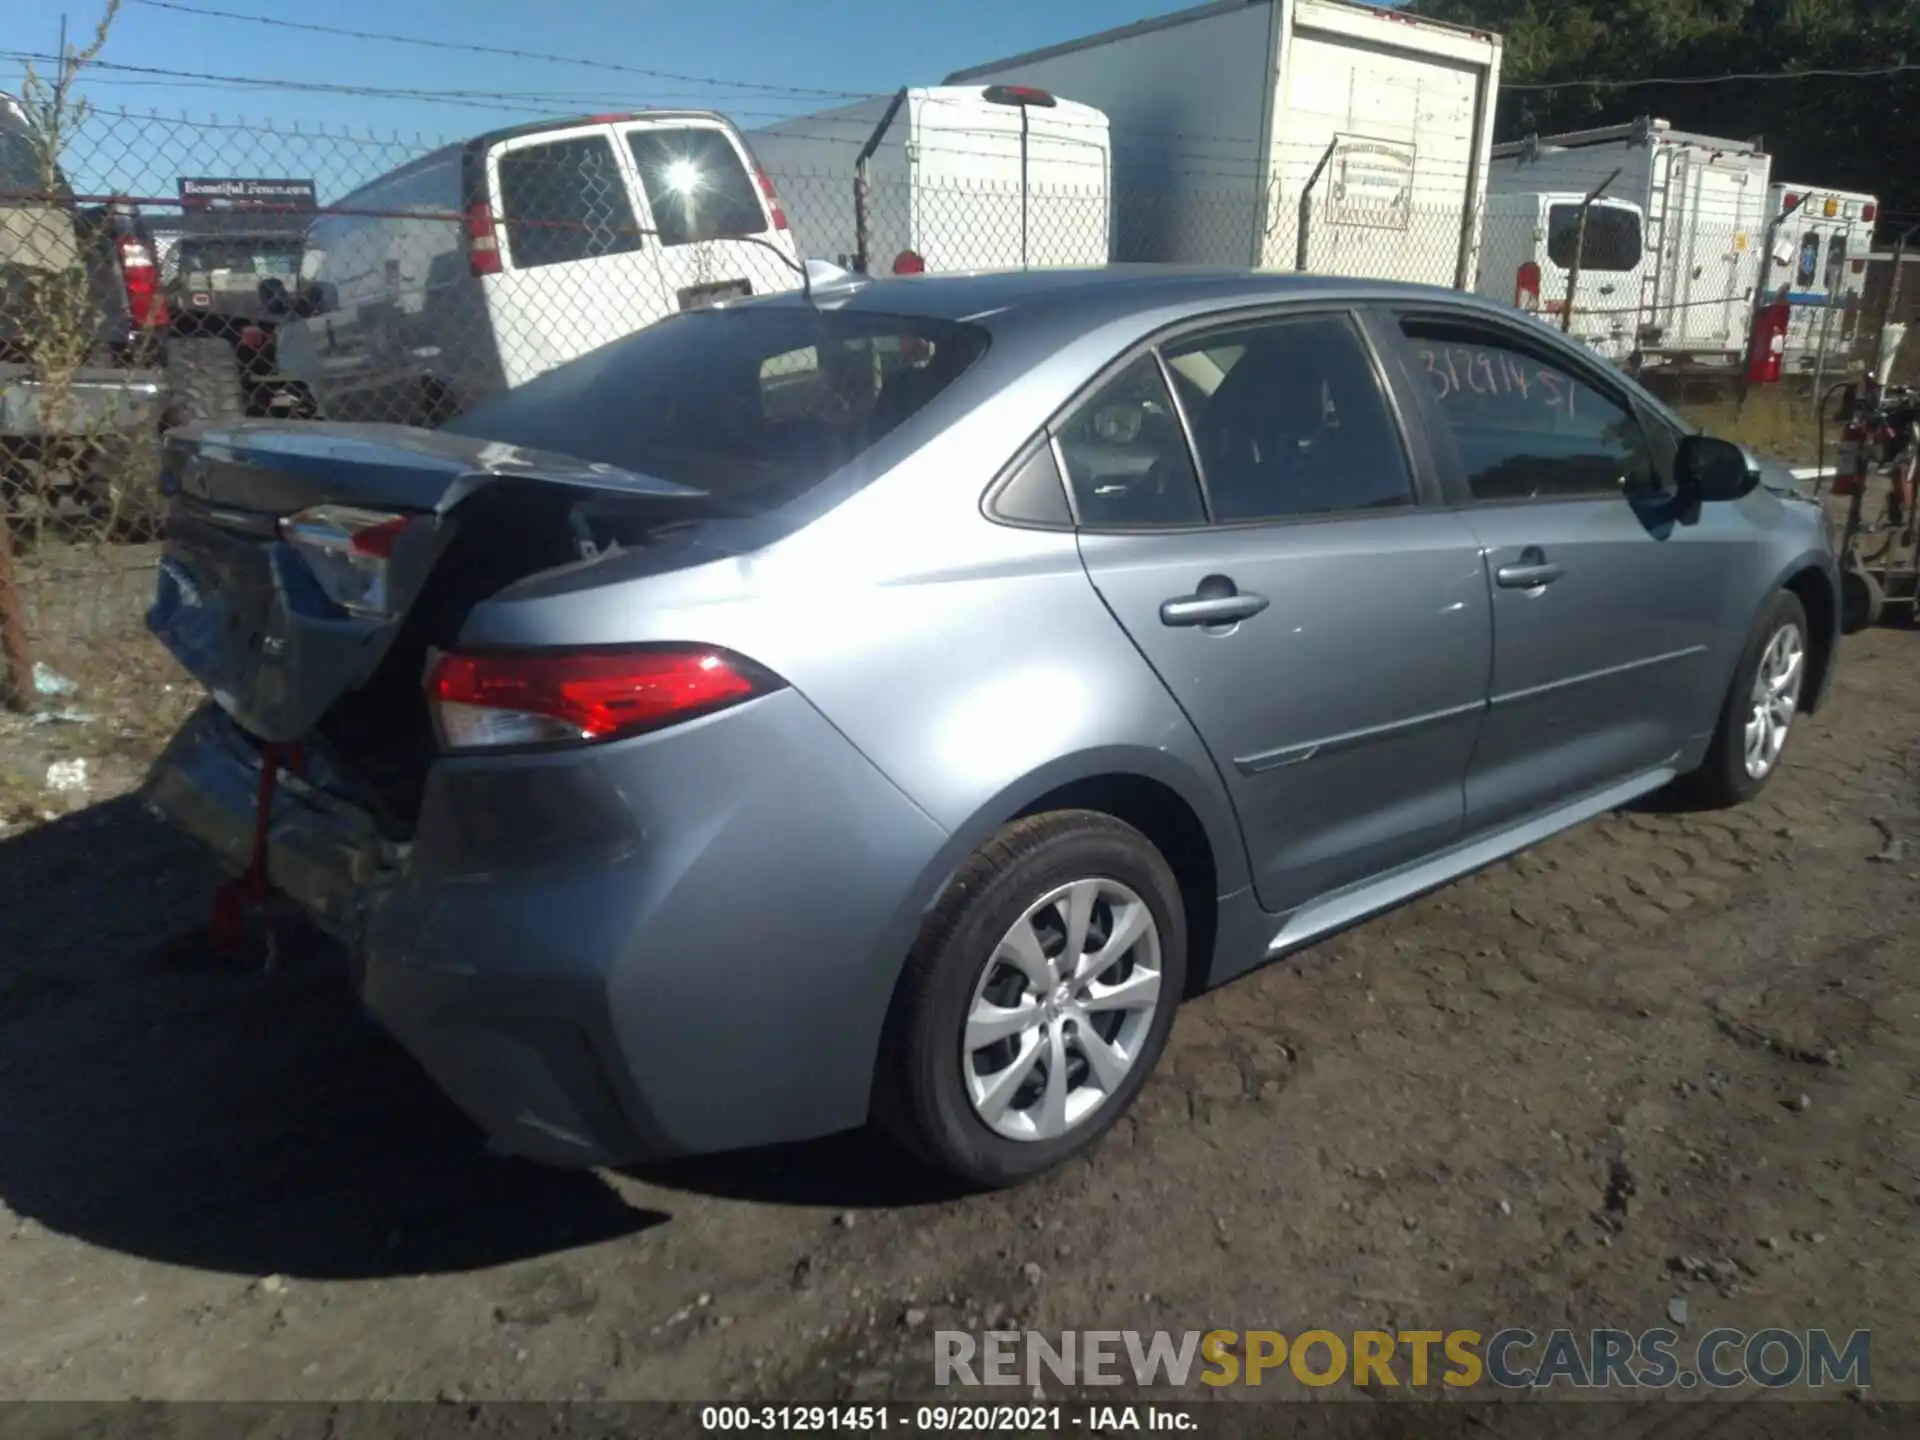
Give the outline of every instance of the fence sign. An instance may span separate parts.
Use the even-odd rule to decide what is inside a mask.
[[[190,213],[261,210],[291,210],[310,211],[317,207],[315,182],[310,179],[238,178],[183,178],[178,179],[178,190],[183,211]]]
[[[1416,150],[1412,143],[1355,136],[1340,136],[1336,153],[1332,192],[1331,217],[1333,224],[1404,231],[1410,227]]]

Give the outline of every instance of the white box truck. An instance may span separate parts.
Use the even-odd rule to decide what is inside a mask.
[[[1474,274],[1501,56],[1500,37],[1391,9],[1329,0],[1226,0],[955,73],[948,83],[1028,85],[1077,98],[1106,112],[1112,128],[1116,260],[1296,269],[1302,194],[1312,184],[1306,269],[1467,287]]]
[[[801,252],[848,268],[907,272],[1102,265],[1110,260],[1111,180],[1107,117],[1096,108],[1028,87],[972,86],[904,88],[895,95],[777,123],[751,133],[748,142],[783,197]]]
[[[1490,196],[1588,194],[1612,177],[1604,196],[1638,206],[1644,215],[1646,260],[1640,271],[1638,299],[1622,299],[1643,364],[1683,361],[1731,365],[1744,354],[1767,224],[1770,158],[1756,141],[1717,138],[1675,131],[1666,120],[1643,118],[1629,123],[1507,143],[1494,147],[1489,184]],[[1490,272],[1480,282],[1493,293],[1513,279]]]
[[[1785,214],[1776,235],[1766,286],[1773,297],[1785,289],[1791,308],[1784,358],[1785,367],[1801,370],[1833,368],[1850,355],[1857,330],[1878,206],[1877,196],[1825,187],[1777,183],[1769,189],[1768,223]]]

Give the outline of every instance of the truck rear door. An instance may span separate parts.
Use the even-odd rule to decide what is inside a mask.
[[[1633,349],[1640,318],[1641,279],[1646,265],[1644,216],[1638,206],[1601,199],[1588,208],[1582,246],[1579,199],[1554,197],[1544,206],[1545,236],[1541,291],[1542,308],[1555,317],[1570,302],[1573,312],[1568,332],[1611,361],[1624,360]],[[1577,255],[1580,261],[1576,278],[1574,262]]]
[[[674,301],[661,272],[658,243],[641,233],[646,224],[637,206],[630,165],[622,160],[612,124],[592,123],[545,130],[504,140],[489,150],[486,163],[489,192],[498,229],[499,273],[484,277],[489,320],[500,352],[504,382],[510,388],[672,313]]]
[[[1104,116],[1089,107],[1063,103],[1055,108],[1029,107],[1028,116],[1026,185],[1028,222],[1027,266],[1106,265],[1111,258],[1108,130]]]
[[[643,210],[660,283],[659,312],[652,319],[750,295],[798,288],[797,253],[782,209],[741,141],[717,118],[685,117],[620,123],[615,128]]]

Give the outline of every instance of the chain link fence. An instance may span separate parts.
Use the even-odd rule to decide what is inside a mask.
[[[27,123],[0,127],[0,489],[0,622],[16,677],[27,654],[75,667],[137,631],[160,518],[156,482],[162,430],[175,423],[264,417],[439,424],[564,362],[684,310],[803,286],[809,258],[878,274],[1140,263],[1297,270],[1468,288],[1535,311],[1616,361],[1735,367],[1746,337],[1761,237],[1696,225],[1684,254],[1646,255],[1596,226],[1574,276],[1565,238],[1543,222],[1406,191],[1351,194],[1331,177],[1302,197],[1250,176],[1203,175],[1180,194],[1112,193],[1105,184],[1037,185],[999,156],[920,156],[915,178],[844,168],[765,172],[729,131],[697,117],[658,114],[529,125],[459,142],[79,112],[48,136]],[[1860,317],[1855,271],[1774,275],[1796,299],[1788,369],[1837,369],[1849,357]]]

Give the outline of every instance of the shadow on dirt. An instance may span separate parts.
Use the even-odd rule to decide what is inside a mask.
[[[241,1274],[342,1278],[461,1271],[631,1235],[668,1217],[629,1206],[601,1178],[486,1158],[472,1129],[404,1054],[361,1015],[336,953],[318,946],[271,972],[176,963],[194,952],[216,873],[193,848],[122,798],[0,842],[0,1196],[11,1210],[52,1230],[141,1258]]]
[[[942,1203],[963,1197],[968,1192],[952,1179],[931,1171],[897,1148],[869,1132],[856,1132],[811,1142],[632,1167],[633,1177],[665,1189],[771,1205],[862,1209],[905,1208]]]

